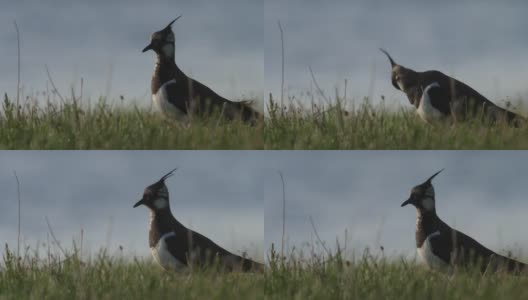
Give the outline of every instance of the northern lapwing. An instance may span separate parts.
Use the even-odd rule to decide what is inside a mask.
[[[433,178],[439,174],[442,170],[440,170],[424,182],[412,188],[409,199],[401,204],[402,207],[409,204],[414,205],[417,211],[416,234],[416,243],[417,251],[419,256],[429,268],[446,271],[452,271],[453,266],[466,267],[473,266],[484,272],[488,270],[491,272],[502,270],[516,273],[528,270],[526,265],[522,263],[498,254],[485,247],[475,240],[467,235],[452,228],[441,220],[436,213],[435,204],[435,194],[433,186],[431,182]]]
[[[464,83],[456,79],[446,75],[439,71],[433,70],[418,72],[400,65],[395,62],[386,50],[380,49],[388,58],[391,64],[391,81],[393,86],[406,94],[411,104],[416,108],[419,115],[423,120],[429,123],[439,120],[449,120],[453,123],[466,120],[471,117],[479,117],[487,122],[494,123],[500,121],[504,121],[513,126],[518,127],[526,120],[524,117],[502,108],[496,105],[478,92]]]
[[[143,196],[133,207],[144,205],[150,209],[150,219],[149,244],[153,258],[158,263],[166,270],[180,270],[186,267],[209,267],[216,266],[224,270],[259,271],[264,269],[263,264],[254,261],[231,253],[201,234],[185,227],[184,225],[175,219],[170,210],[169,193],[164,181],[169,177],[173,175],[176,168],[162,177],[156,182],[145,188]]]
[[[260,113],[251,107],[252,101],[248,101],[234,102],[220,96],[211,89],[203,84],[189,77],[179,68],[175,62],[175,37],[171,27],[173,23],[181,17],[181,15],[171,22],[163,29],[152,34],[150,44],[145,47],[142,51],[153,50],[156,54],[156,59],[153,77],[151,83],[152,99],[155,105],[164,115],[185,122],[189,122],[189,117],[193,115],[206,116],[216,111],[229,120],[240,119],[245,122],[254,125],[261,117]]]

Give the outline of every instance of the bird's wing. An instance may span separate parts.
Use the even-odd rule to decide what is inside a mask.
[[[493,253],[492,251],[486,248],[476,241],[463,233],[453,229],[448,231],[444,231],[440,234],[434,235],[429,238],[429,242],[431,243],[432,252],[446,262],[465,265],[471,263],[478,253],[481,258],[488,259]]]
[[[198,81],[191,78],[189,78],[190,84],[195,91],[199,91],[197,95],[198,96],[200,97],[200,101],[209,101],[213,105],[218,105],[222,104],[226,102],[233,102],[219,95],[211,89],[205,85]],[[206,104],[205,102],[201,104]]]
[[[496,105],[484,96],[468,85],[454,78],[450,78],[454,83],[454,89],[455,97],[458,95],[462,96],[473,101],[475,101],[475,105],[482,105],[486,104],[489,105]]]
[[[235,269],[239,268],[246,269],[249,260],[228,251],[200,233],[187,229],[187,238],[183,242],[187,245],[189,249],[193,249],[187,255],[192,257],[193,263],[200,265],[204,265],[218,263],[229,269]]]
[[[182,112],[186,114],[188,113],[190,103],[189,99],[188,85],[182,80],[171,80],[162,86],[167,94],[167,101],[172,104],[176,107]]]
[[[215,262],[220,267],[229,270],[256,271],[264,271],[264,265],[247,258],[234,254],[223,248],[201,234],[191,230],[187,230],[184,234],[187,237],[182,237],[180,232],[180,238],[176,238],[176,236],[172,236],[166,239],[167,245],[171,254],[177,258],[181,262],[186,265],[193,264],[200,267],[209,266],[214,266]]]
[[[224,103],[232,103],[229,100],[217,94],[213,90],[201,83],[189,77],[184,78],[178,78],[173,81],[172,84],[166,86],[167,90],[170,94],[169,102],[170,102],[176,106],[181,110],[185,112],[191,111],[194,113],[210,113],[215,110],[221,110]]]
[[[513,271],[522,269],[526,269],[526,265],[513,259],[501,255],[487,248],[471,237],[459,231],[456,231],[458,248],[462,255],[463,262],[465,265],[470,264],[480,264],[483,270],[484,270],[490,267],[493,269],[501,268],[505,268],[510,271]],[[461,247],[460,243],[464,243],[467,247]],[[476,255],[475,251],[478,251],[479,255]]]
[[[260,114],[251,107],[251,101],[233,102],[219,95],[203,84],[191,78],[188,77],[184,79],[177,79],[166,85],[167,92],[171,95],[169,102],[173,104],[184,113],[191,112],[198,115],[209,114],[215,111],[221,111],[229,119],[233,119],[240,118],[244,121],[253,122],[260,118]]]
[[[523,117],[497,105],[465,83],[452,77],[446,75],[439,71],[434,70],[423,72],[424,76],[428,81],[434,78],[439,78],[443,79],[439,81],[440,85],[448,87],[449,94],[445,97],[453,102],[453,101],[464,102],[456,104],[460,106],[466,111],[470,111],[474,113],[482,110],[482,106],[488,107],[492,107],[497,110],[507,118],[507,121],[513,122],[517,119],[523,119]]]
[[[435,256],[439,257],[443,261],[449,264],[451,261],[451,252],[452,240],[448,235],[444,233],[433,235],[428,238],[429,242],[431,245],[431,250]]]
[[[480,105],[485,103],[489,104],[493,104],[492,102],[472,88],[466,84],[437,70],[431,70],[429,71],[422,72],[422,75],[426,83],[431,83],[436,81],[442,86],[449,92],[448,97],[450,99],[461,97],[461,98],[472,99],[477,102],[474,103]]]
[[[216,244],[206,237],[196,232],[189,229],[184,229],[180,230],[175,230],[175,234],[170,236],[165,239],[165,242],[170,253],[181,262],[186,264],[193,263],[200,265],[211,263],[218,256],[224,256],[229,253],[229,252]]]
[[[433,87],[429,88],[428,93],[431,105],[436,109],[443,113],[445,115],[450,115],[449,95],[446,91],[445,87],[439,86],[435,86]]]
[[[188,244],[186,243],[186,239],[183,239],[178,233],[174,233],[164,239],[165,242],[167,246],[167,249],[171,254],[173,256],[180,262],[185,265],[188,265],[188,258],[187,254],[188,248]]]

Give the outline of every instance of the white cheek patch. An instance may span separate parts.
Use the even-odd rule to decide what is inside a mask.
[[[435,206],[434,201],[432,198],[428,197],[429,198],[424,198],[422,201],[422,207],[427,211],[431,211],[433,210]]]
[[[163,54],[167,57],[173,57],[174,55],[174,46],[171,44],[165,44],[162,48],[162,50]]]
[[[167,199],[161,198],[157,198],[153,203],[155,208],[158,209],[162,209],[167,207],[168,206],[168,202]]]

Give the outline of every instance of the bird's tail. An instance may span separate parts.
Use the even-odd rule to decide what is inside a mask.
[[[526,122],[526,118],[525,118],[518,114],[514,113],[510,111],[507,111],[507,115],[508,123],[517,128],[520,127]]]
[[[232,120],[235,119],[239,119],[246,123],[248,123],[252,125],[256,125],[258,121],[262,119],[262,114],[258,110],[254,108],[254,101],[250,100],[245,101],[235,102],[226,102],[224,105],[224,112],[227,118]]]
[[[225,269],[231,271],[248,272],[260,272],[264,271],[264,264],[255,261],[244,256],[246,255],[241,256],[227,252],[219,259],[221,259],[220,263],[222,267],[227,268]]]
[[[244,258],[243,257],[242,266],[242,270],[245,272],[260,272],[264,271],[264,264],[256,262],[250,259]]]
[[[493,104],[485,106],[484,111],[488,120],[494,123],[500,123],[507,124],[510,126],[518,128],[522,126],[527,120],[526,118],[509,110],[498,106],[492,103]]]
[[[487,270],[496,271],[501,271],[514,274],[519,274],[528,272],[528,265],[518,261],[509,257],[502,256],[497,254],[495,254],[490,257],[488,262],[486,266],[483,266],[483,271],[489,271]]]
[[[514,273],[526,273],[528,270],[528,265],[521,262],[517,261],[513,259],[508,259],[507,264],[507,268],[509,272]]]

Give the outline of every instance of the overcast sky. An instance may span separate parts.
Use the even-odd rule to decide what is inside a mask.
[[[92,254],[102,247],[107,247],[112,254],[116,254],[119,244],[123,246],[125,255],[139,255],[149,257],[148,238],[149,213],[146,207],[133,208],[134,203],[141,199],[144,188],[154,182],[175,167],[180,167],[171,178],[166,181],[170,195],[171,208],[175,217],[185,225],[207,236],[219,244],[239,254],[246,250],[249,255],[263,255],[263,209],[262,174],[257,152],[218,152],[182,151],[159,152],[153,151],[63,151],[45,152],[1,151],[0,156],[0,189],[4,198],[0,203],[0,253],[4,253],[4,242],[8,243],[13,250],[16,246],[17,202],[16,182],[13,173],[15,169],[21,182],[22,218],[22,235],[24,244],[34,247],[37,241],[46,242],[48,232],[45,217],[49,218],[57,237],[63,244],[64,248],[71,249],[72,237],[79,241],[80,231],[84,230],[85,251],[89,250]]]
[[[279,248],[282,231],[282,191],[280,178],[275,170],[283,170],[286,186],[286,235],[289,248],[300,247],[315,240],[309,219],[311,215],[320,237],[332,247],[337,237],[344,244],[344,232],[348,231],[348,251],[359,253],[368,246],[379,254],[379,247],[383,245],[386,255],[403,255],[411,257],[415,255],[415,233],[416,212],[412,206],[399,207],[408,198],[412,187],[423,182],[438,170],[446,169],[433,180],[436,193],[437,213],[445,222],[469,235],[494,250],[510,249],[519,254],[518,249],[528,249],[527,220],[528,203],[526,199],[527,189],[528,152],[518,151],[419,151],[296,151],[292,152],[266,152],[267,165],[273,170],[265,178],[265,244],[268,249],[273,242]],[[528,257],[526,250],[523,257]]]
[[[344,80],[348,79],[347,96],[357,101],[368,94],[377,102],[384,94],[389,104],[409,106],[403,94],[392,87],[389,78],[389,63],[378,47],[385,47],[398,63],[416,70],[437,69],[464,81],[494,101],[528,99],[526,81],[528,38],[525,32],[528,22],[524,15],[528,5],[525,1],[509,1],[507,5],[497,1],[449,1],[420,3],[413,1],[366,0],[348,1],[281,0],[255,1],[232,0],[179,2],[160,0],[147,3],[140,1],[75,1],[55,0],[49,1],[23,0],[4,3],[0,12],[0,92],[16,95],[17,49],[13,21],[17,20],[22,36],[22,85],[25,96],[46,90],[48,85],[45,64],[49,67],[56,84],[63,94],[69,95],[73,84],[79,93],[80,79],[84,78],[84,97],[93,99],[108,93],[113,100],[120,95],[144,105],[150,105],[149,85],[154,61],[154,53],[139,53],[147,43],[151,33],[160,29],[179,14],[184,16],[174,26],[176,37],[176,61],[182,69],[226,97],[239,99],[272,92],[278,97],[280,89],[280,36],[276,21],[281,20],[285,35],[286,81],[287,95],[300,97],[301,92],[310,91],[312,85],[308,67],[312,67],[319,84],[330,97],[337,85],[343,94]]]
[[[302,246],[313,238],[309,217],[313,218],[321,238],[332,247],[337,237],[344,242],[344,231],[348,231],[348,250],[358,252],[367,247],[377,250],[382,245],[387,255],[414,255],[415,210],[411,207],[400,207],[414,185],[420,184],[441,168],[447,169],[433,180],[436,192],[438,214],[447,223],[472,236],[490,248],[499,251],[506,249],[528,249],[528,239],[524,229],[528,226],[525,176],[528,169],[528,153],[519,151],[240,151],[139,151],[94,151],[36,152],[2,151],[0,155],[0,188],[4,196],[0,206],[0,242],[16,246],[17,202],[16,184],[12,171],[16,170],[21,182],[22,210],[22,234],[24,243],[33,247],[37,241],[46,242],[48,231],[44,217],[49,219],[58,238],[66,248],[71,247],[71,238],[79,238],[80,230],[84,228],[84,246],[92,253],[102,247],[108,247],[114,255],[121,244],[125,253],[149,257],[148,242],[148,209],[131,207],[141,197],[144,189],[174,167],[182,167],[167,181],[173,214],[184,224],[208,236],[218,243],[237,253],[243,251],[265,253],[273,243],[280,245],[282,225],[282,189],[278,170],[282,170],[286,183],[286,226],[288,247]]]
[[[377,48],[382,47],[389,51],[396,62],[418,71],[437,69],[448,75],[452,75],[473,87],[495,102],[508,97],[514,100],[521,96],[528,102],[528,88],[526,81],[528,66],[528,34],[526,36],[528,1],[510,1],[506,3],[491,0],[479,1],[420,1],[358,0],[353,1],[339,0],[322,1],[308,0],[267,0],[265,6],[265,70],[266,92],[272,92],[278,97],[280,90],[281,59],[280,34],[276,21],[281,20],[285,41],[285,73],[286,95],[299,97],[301,92],[310,91],[312,79],[307,67],[311,66],[321,88],[332,98],[335,94],[334,87],[338,85],[342,96],[345,79],[348,79],[347,98],[357,101],[370,94],[376,102],[385,94],[388,103],[410,106],[404,94],[394,89],[390,82],[390,65],[386,57]]]
[[[94,99],[109,92],[112,99],[121,94],[127,99],[136,99],[139,104],[150,104],[150,84],[154,63],[154,52],[140,53],[149,42],[151,33],[163,28],[179,14],[184,16],[173,25],[176,38],[176,62],[184,72],[212,88],[223,96],[238,99],[249,96],[261,96],[263,91],[264,66],[263,57],[263,0],[224,0],[211,2],[203,0],[189,2],[161,0],[151,1],[128,0],[108,1],[53,0],[49,1],[23,0],[3,2],[0,12],[0,92],[14,97],[16,90],[17,54],[16,37],[13,21],[17,21],[21,34],[22,73],[21,78],[25,96],[44,91],[48,82],[45,67],[47,65],[59,90],[66,96],[70,94],[70,86],[75,85],[79,92],[80,78],[84,79],[85,96]]]

